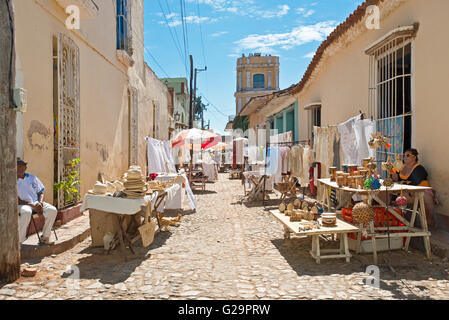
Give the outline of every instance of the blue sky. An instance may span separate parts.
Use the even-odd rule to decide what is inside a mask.
[[[258,52],[280,56],[280,90],[300,81],[315,51],[321,43],[334,28],[351,14],[364,0],[184,0],[186,40],[184,45],[181,11],[181,0],[145,0],[145,58],[148,64],[159,77],[188,77],[189,67],[188,55],[193,54],[194,68],[202,69],[207,65],[208,71],[198,73],[197,82],[198,94],[204,96],[206,101],[211,104],[205,114],[205,121],[210,120],[211,128],[223,130],[228,120],[228,116],[235,114],[234,94],[236,86],[236,60],[243,54]],[[187,50],[187,60],[184,59]]]

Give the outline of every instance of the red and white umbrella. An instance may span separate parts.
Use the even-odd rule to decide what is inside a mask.
[[[214,133],[205,130],[201,130],[196,128],[191,128],[193,129],[188,129],[180,131],[175,137],[171,140],[173,148],[178,148],[182,146],[186,143],[191,144],[201,144],[202,148],[205,149],[212,147],[220,142],[221,142],[221,137]]]

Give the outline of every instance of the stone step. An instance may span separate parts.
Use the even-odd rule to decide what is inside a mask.
[[[40,258],[55,254],[59,254],[70,249],[90,236],[90,227],[88,210],[83,215],[67,223],[56,229],[56,233],[58,237],[57,241],[52,230],[50,240],[55,241],[55,245],[39,245],[38,236],[34,234],[28,237],[28,239],[23,242],[21,246],[21,260],[23,261],[27,259]],[[38,233],[42,236],[42,231]]]

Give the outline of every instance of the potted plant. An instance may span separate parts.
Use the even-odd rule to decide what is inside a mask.
[[[82,182],[78,169],[81,159],[79,158],[73,158],[67,165],[69,169],[66,175],[63,180],[54,184],[54,192],[56,196],[59,192],[63,192],[64,202],[64,208],[58,208],[58,215],[57,219],[61,220],[61,224],[64,224],[80,216],[81,216],[80,210],[80,206],[79,201],[81,197],[79,189],[79,186]]]

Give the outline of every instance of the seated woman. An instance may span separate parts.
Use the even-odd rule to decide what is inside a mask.
[[[427,172],[423,166],[418,163],[418,151],[412,148],[407,150],[404,155],[404,166],[400,173],[392,173],[392,177],[395,182],[401,182],[408,185],[419,186],[430,186],[427,180],[428,176]],[[436,203],[433,191],[431,190],[426,190],[424,194],[424,200],[426,213],[427,223],[429,228],[433,227],[433,222],[434,204]],[[409,193],[405,193],[404,195],[408,200],[409,204],[414,202],[413,195]]]

